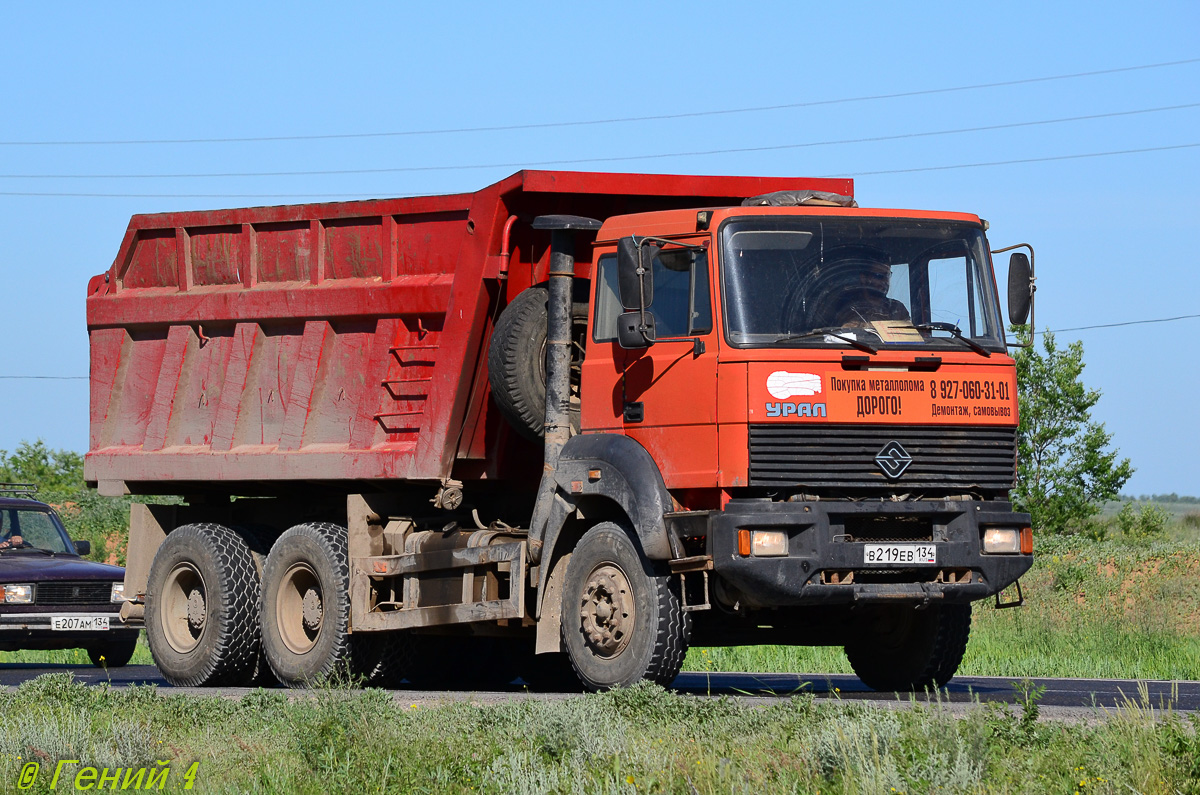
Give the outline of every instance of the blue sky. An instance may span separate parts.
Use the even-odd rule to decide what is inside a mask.
[[[1057,329],[1200,313],[1200,278],[1194,242],[1200,225],[1200,147],[1059,160],[1044,158],[1200,144],[1200,107],[894,140],[906,135],[1200,104],[1200,62],[1013,85],[837,103],[828,102],[1117,69],[1199,58],[1200,3],[1173,3],[965,3],[397,4],[196,4],[189,8],[77,5],[7,6],[0,34],[0,143],[274,137],[504,127],[821,103],[796,107],[659,120],[492,131],[274,142],[34,146],[0,145],[0,193],[160,194],[154,197],[0,196],[0,263],[5,299],[0,318],[0,375],[83,376],[88,372],[84,296],[87,279],[110,266],[131,213],[296,202],[331,194],[360,198],[468,191],[547,160],[576,161],[554,167],[593,170],[800,176],[853,175],[862,205],[972,211],[990,220],[992,246],[1031,241],[1037,250],[1039,326]],[[1096,413],[1138,470],[1125,491],[1200,494],[1200,369],[1195,364],[1200,318],[1169,323],[1061,333],[1086,344],[1086,382],[1104,393]],[[0,449],[40,436],[54,447],[87,448],[87,381],[0,379]],[[307,176],[133,179],[79,176],[422,168],[439,170]],[[803,144],[879,137],[893,140],[809,146]],[[942,167],[1036,159],[1043,161],[964,168]],[[684,157],[680,153],[790,147]],[[291,198],[238,198],[239,194],[283,194]],[[586,159],[649,156],[654,158],[595,162]]]

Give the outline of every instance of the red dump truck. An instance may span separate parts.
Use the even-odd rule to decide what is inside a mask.
[[[842,645],[863,682],[886,691],[944,684],[955,672],[967,643],[972,602],[999,595],[1032,565],[1031,521],[1008,502],[1016,461],[1016,374],[1006,345],[985,221],[964,213],[860,208],[850,180],[682,176],[525,171],[471,194],[134,216],[111,267],[88,286],[92,418],[85,476],[105,495],[179,495],[181,502],[132,505],[123,620],[146,629],[153,657],[167,679],[179,685],[248,684],[270,675],[291,686],[349,673],[373,682],[442,681],[471,673],[545,683],[567,670],[590,690],[674,679],[690,644]],[[1010,259],[1009,317],[1023,323],[1033,298],[1030,258],[1019,252]]]

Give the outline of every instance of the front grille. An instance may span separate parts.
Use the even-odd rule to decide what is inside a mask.
[[[71,605],[110,604],[112,583],[108,581],[61,581],[36,584],[35,603],[46,605]]]
[[[898,542],[933,541],[933,520],[927,517],[883,516],[849,514],[843,518],[843,528],[848,541],[861,542]]]
[[[1016,429],[994,427],[797,425],[791,424],[750,424],[749,429],[750,486],[780,487],[907,490],[918,489],[1007,490],[1013,487],[1016,452]],[[874,458],[893,440],[903,446],[913,460],[898,478],[888,479]]]

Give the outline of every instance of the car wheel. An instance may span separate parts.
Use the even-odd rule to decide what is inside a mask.
[[[107,669],[123,667],[128,664],[136,650],[138,634],[131,632],[118,639],[87,647],[86,651],[90,660],[94,666]]]

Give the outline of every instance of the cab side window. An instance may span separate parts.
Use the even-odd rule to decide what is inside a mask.
[[[675,249],[660,252],[653,260],[654,296],[649,309],[654,313],[657,339],[685,337],[711,332],[713,326],[707,256],[707,252]],[[598,265],[598,285],[594,320],[593,339],[599,342],[617,340],[617,317],[622,311],[618,290],[616,256],[605,256],[600,258]]]

